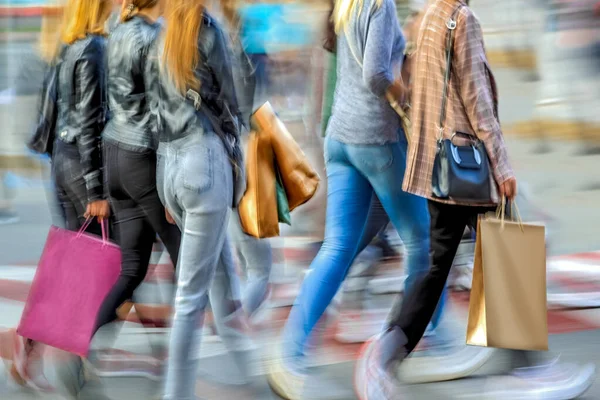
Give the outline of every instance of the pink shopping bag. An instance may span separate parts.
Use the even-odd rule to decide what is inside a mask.
[[[21,336],[85,357],[88,353],[96,317],[102,302],[117,280],[120,272],[121,262],[121,253],[118,246],[108,241],[104,224],[102,225],[103,238],[83,233],[87,223],[79,233],[51,226],[46,242],[17,331]]]

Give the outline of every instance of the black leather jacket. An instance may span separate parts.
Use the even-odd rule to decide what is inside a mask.
[[[103,186],[100,138],[105,122],[105,112],[106,96],[104,87],[105,79],[104,57],[105,53],[105,37],[90,34],[87,37],[65,47],[61,55],[61,61],[58,82],[58,110],[56,130],[57,145],[54,150],[55,156],[57,151],[78,159],[78,168],[82,171],[72,171],[73,176],[81,176],[85,179],[89,202],[103,198]]]
[[[153,134],[156,130],[156,118],[150,113],[147,102],[145,74],[147,63],[148,52],[160,32],[161,24],[157,22],[153,23],[140,16],[135,16],[129,21],[119,24],[110,35],[107,42],[107,70],[108,104],[110,118],[103,134],[103,139],[117,142],[133,150],[155,148]]]
[[[200,53],[200,61],[196,71],[196,75],[201,83],[199,91],[202,99],[217,99],[226,103],[238,124],[242,119],[239,109],[232,72],[231,49],[228,42],[228,38],[221,27],[209,14],[205,13],[203,17],[198,40],[198,49]],[[177,90],[168,77],[159,71],[158,59],[163,45],[161,40],[156,40],[156,50],[150,58],[150,66],[147,70],[149,81],[154,77],[160,77],[157,81],[152,82],[152,103],[151,107],[158,115],[158,137],[160,142],[169,142],[193,134],[197,134],[202,128],[206,131],[214,131],[212,124],[202,111],[198,111],[194,106],[193,102],[187,99]],[[216,115],[222,121],[226,120],[228,116]]]

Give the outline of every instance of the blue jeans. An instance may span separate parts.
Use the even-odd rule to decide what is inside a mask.
[[[198,356],[200,340],[196,333],[202,320],[209,300],[219,334],[234,357],[239,360],[251,345],[251,341],[240,327],[244,325],[244,314],[239,301],[239,282],[235,270],[227,230],[233,191],[233,179],[231,166],[222,142],[215,134],[209,132],[204,134],[190,135],[180,139],[160,144],[157,153],[157,189],[162,202],[167,207],[182,233],[177,270],[177,288],[175,298],[173,323],[170,336],[169,355],[166,377],[165,400],[195,400],[195,387],[199,360]]]
[[[325,145],[325,156],[328,180],[328,193],[325,240],[304,281],[299,295],[289,317],[284,333],[284,343],[290,356],[299,357],[304,355],[307,341],[311,333],[343,282],[356,255],[368,217],[373,193],[377,196],[398,232],[405,246],[407,254],[406,266],[408,273],[406,287],[411,288],[417,278],[429,270],[430,220],[426,200],[403,191],[402,183],[406,165],[406,153],[407,145],[404,135],[400,133],[401,142],[383,145],[351,145],[342,143],[328,136]]]
[[[253,316],[265,302],[269,293],[269,283],[272,266],[272,247],[269,239],[258,239],[248,235],[243,231],[237,210],[235,210],[234,215],[230,218],[228,232],[230,236],[237,259],[242,270],[246,275],[246,282],[242,297],[242,302],[247,315]]]

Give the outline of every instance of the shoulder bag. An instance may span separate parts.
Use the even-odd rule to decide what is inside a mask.
[[[456,18],[462,6],[459,6],[454,12],[446,24],[448,30],[446,52],[446,67],[440,113],[439,134],[437,142],[437,147],[432,174],[432,191],[434,196],[441,199],[448,199],[480,203],[488,203],[492,201],[489,160],[483,142],[472,135],[455,131],[448,140],[444,138],[444,131],[449,83],[451,75],[454,40],[454,33],[457,25]],[[469,145],[456,145],[453,141],[457,136],[469,140]]]
[[[61,62],[60,59],[47,66],[44,78],[43,85],[39,101],[38,120],[33,134],[27,144],[28,148],[35,153],[42,154],[52,155],[58,111],[57,107],[58,89],[58,76]]]

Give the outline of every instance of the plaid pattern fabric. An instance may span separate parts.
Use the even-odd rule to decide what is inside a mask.
[[[514,176],[510,166],[498,117],[496,84],[485,54],[482,31],[479,22],[463,0],[437,0],[428,9],[424,17],[419,34],[416,51],[414,55],[412,105],[413,135],[408,153],[407,166],[403,190],[432,200],[441,201],[432,195],[431,180],[439,130],[440,112],[446,64],[445,52],[448,29],[446,23],[457,8],[462,5],[457,18],[451,79],[449,84],[444,137],[448,138],[456,131],[475,136],[484,142],[490,162],[493,178],[497,182],[501,183]],[[442,200],[443,203],[458,204],[452,200]]]

